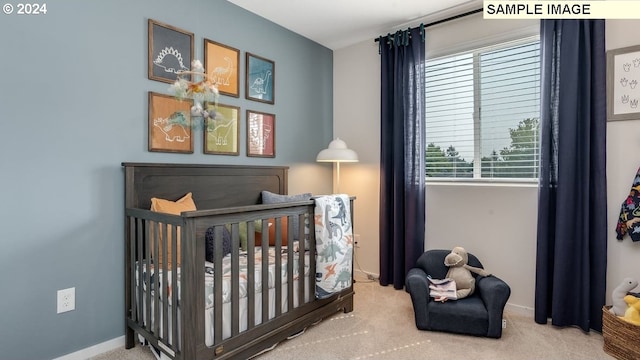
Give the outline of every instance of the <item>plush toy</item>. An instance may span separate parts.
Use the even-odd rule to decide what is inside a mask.
[[[453,279],[456,284],[456,295],[458,300],[473,294],[475,287],[475,279],[471,273],[472,272],[482,276],[489,276],[490,274],[483,269],[471,266],[468,265],[468,255],[466,251],[463,247],[454,247],[451,252],[445,257],[444,264],[449,268],[446,277]],[[437,299],[435,300],[443,301],[447,299]]]
[[[627,295],[623,298],[628,307],[623,316],[619,317],[632,324],[636,325],[640,325],[640,298],[636,297],[632,295]]]
[[[612,291],[612,306],[610,312],[617,316],[624,316],[628,306],[624,299],[628,292],[638,286],[638,281],[632,278],[626,278]]]

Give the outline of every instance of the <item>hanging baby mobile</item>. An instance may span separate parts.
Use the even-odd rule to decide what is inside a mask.
[[[200,60],[194,60],[191,65],[191,70],[181,70],[177,72],[177,80],[170,86],[169,90],[178,100],[190,99],[194,99],[194,104],[191,108],[191,119],[200,119],[200,121],[192,121],[192,126],[205,125],[207,119],[215,119],[219,93],[217,84],[206,72]],[[187,126],[186,117],[182,114],[175,113],[172,117],[171,121],[175,123],[180,123]]]

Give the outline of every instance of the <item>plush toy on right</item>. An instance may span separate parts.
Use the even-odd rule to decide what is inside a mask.
[[[632,324],[636,325],[640,325],[640,299],[632,295],[627,295],[623,298],[628,307],[623,315],[625,316],[620,316],[620,318]]]
[[[629,278],[624,278],[622,282],[613,290],[612,295],[612,306],[609,311],[617,316],[624,316],[628,306],[624,299],[628,292],[638,286],[638,281],[632,278],[628,277]]]
[[[444,264],[449,268],[446,277],[454,280],[456,284],[457,292],[456,290],[457,300],[473,294],[475,287],[475,279],[471,273],[471,271],[481,276],[489,276],[491,274],[481,268],[470,266],[468,264],[468,255],[466,250],[462,247],[454,247],[451,252],[445,257]],[[438,300],[445,301],[441,299],[435,299]]]

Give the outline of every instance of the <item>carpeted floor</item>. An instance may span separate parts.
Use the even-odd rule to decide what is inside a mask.
[[[274,349],[255,358],[261,360],[308,359],[326,360],[347,359],[355,360],[364,359],[388,360],[394,359],[456,359],[475,360],[574,359],[614,359],[603,352],[603,337],[597,333],[586,333],[576,328],[559,328],[549,325],[537,325],[531,317],[506,311],[507,326],[501,339],[491,339],[416,330],[414,322],[412,305],[408,293],[381,286],[376,282],[358,281],[355,285],[355,310],[347,314],[340,313],[310,328],[301,336],[281,343]],[[100,355],[92,360],[120,359],[125,360],[156,360],[150,351],[142,346],[130,350],[118,349]]]

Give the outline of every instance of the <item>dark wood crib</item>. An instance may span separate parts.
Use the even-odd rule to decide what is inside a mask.
[[[316,278],[315,261],[314,200],[261,205],[261,192],[265,190],[279,194],[287,194],[287,167],[174,164],[123,163],[125,176],[125,294],[126,348],[132,348],[141,337],[166,357],[176,359],[247,359],[302,331],[307,327],[339,311],[349,312],[353,310],[353,286],[349,287],[325,299],[316,299],[314,295]],[[150,211],[152,197],[175,200],[191,192],[198,209],[174,215]],[[223,244],[220,240],[226,227],[231,246],[227,266],[226,285],[223,289]],[[206,232],[213,230],[216,239],[213,243],[213,259],[208,263],[205,258]],[[241,231],[246,228],[246,251],[241,251]],[[169,261],[157,262],[153,254],[161,254]],[[208,295],[205,283],[207,275],[213,292]],[[269,241],[269,226],[275,226],[274,237]],[[257,232],[261,232],[262,244],[256,248]],[[295,218],[300,226],[294,235]],[[223,306],[225,292],[230,298]],[[241,272],[240,263],[247,271]],[[245,297],[239,300],[242,291]]]

